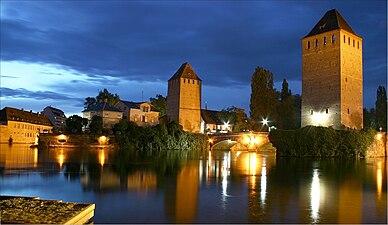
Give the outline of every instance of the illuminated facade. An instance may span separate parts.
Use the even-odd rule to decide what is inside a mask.
[[[363,125],[362,76],[362,38],[358,36],[340,14],[334,9],[327,12],[314,27],[307,36],[302,39],[302,127],[311,125],[318,126],[332,127],[336,129],[362,129]]]
[[[12,139],[12,143],[37,144],[37,139],[40,133],[51,133],[53,127],[50,122],[46,115],[38,113],[34,113],[31,111],[26,111],[13,108],[9,107],[4,107],[0,112],[0,143],[7,143]]]
[[[201,112],[201,133],[209,134],[218,133],[227,133],[232,131],[232,125],[228,122],[230,121],[222,121],[220,117],[220,111],[216,111],[212,110],[202,109]]]
[[[185,131],[199,133],[201,132],[201,88],[202,82],[201,80],[194,71],[192,67],[187,63],[182,64],[176,73],[169,79],[168,84],[167,107],[167,115],[168,121],[177,121],[181,125]]]
[[[153,126],[158,124],[159,122],[159,114],[150,102],[138,102],[124,101],[122,100],[115,106],[123,112],[124,117],[125,117],[130,121],[134,122],[139,126]]]
[[[89,107],[85,110],[83,112],[83,118],[84,118],[88,119],[90,125],[91,119],[92,121],[93,116],[99,116],[102,118],[103,128],[111,128],[123,118],[123,112],[115,107],[111,105],[107,102],[100,102],[96,104]]]

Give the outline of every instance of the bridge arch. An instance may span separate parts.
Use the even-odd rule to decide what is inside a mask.
[[[230,149],[235,145],[239,143],[237,141],[227,140],[222,140],[215,143],[215,144],[211,146],[210,150],[228,150]]]
[[[221,149],[223,150],[230,149],[234,146],[239,149],[257,150],[261,146],[269,142],[268,136],[268,132],[243,132],[239,133],[218,134],[209,136],[209,141],[210,149],[213,150]]]

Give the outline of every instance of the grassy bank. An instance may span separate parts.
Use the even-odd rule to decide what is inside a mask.
[[[270,142],[276,147],[278,156],[299,157],[317,157],[321,158],[328,157],[365,157],[368,146],[372,144],[374,139],[375,131],[369,130],[371,131],[339,130],[335,130],[331,128],[309,126],[296,130],[273,130],[269,135]]]

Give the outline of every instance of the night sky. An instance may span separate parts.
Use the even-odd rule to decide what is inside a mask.
[[[67,116],[75,114],[81,115],[84,99],[89,96],[94,97],[105,88],[128,101],[146,101],[158,94],[167,95],[167,81],[185,61],[189,62],[203,82],[202,91],[202,108],[207,101],[208,109],[220,110],[232,105],[246,109],[249,115],[250,88],[251,77],[256,67],[261,66],[271,71],[274,75],[276,88],[280,91],[281,81],[285,78],[289,82],[292,93],[301,94],[301,39],[306,36],[326,11],[336,8],[357,34],[363,38],[364,107],[374,107],[377,86],[387,84],[387,1],[209,1],[13,1],[1,0],[1,108],[9,106],[37,112],[49,105],[63,110]]]

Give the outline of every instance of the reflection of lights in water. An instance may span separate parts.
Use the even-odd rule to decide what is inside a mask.
[[[222,198],[223,206],[225,209],[226,205],[226,197],[228,196],[227,193],[227,178],[229,174],[230,162],[230,152],[226,153],[225,152],[222,164]]]
[[[62,150],[61,152],[58,156],[58,161],[60,168],[60,170],[62,170],[62,166],[64,162],[64,156]]]
[[[105,163],[105,153],[103,149],[101,152],[100,150],[99,158],[99,162],[102,167]]]
[[[37,167],[38,159],[38,150],[36,147],[34,150],[34,167]]]
[[[382,190],[382,182],[383,178],[382,173],[382,162],[380,161],[378,162],[377,163],[376,180],[377,196],[378,200],[379,199],[381,198]]]
[[[260,188],[261,186],[260,195],[262,205],[266,204],[265,203],[266,192],[267,184],[266,170],[265,163],[265,158],[263,158],[263,165],[261,173],[261,179]]]
[[[202,181],[203,173],[203,160],[199,160],[199,181],[201,182]]]
[[[208,152],[207,168],[207,182],[211,179],[208,179],[212,176],[211,175],[212,170],[211,172],[212,166],[211,162],[212,164],[211,160],[212,161],[211,151]]]
[[[257,161],[256,153],[251,153],[253,154],[249,154],[249,174],[252,175],[256,175]]]
[[[311,216],[315,223],[316,221],[317,223],[320,203],[320,183],[317,169],[314,169],[313,172],[313,177],[311,187],[311,195],[310,193],[311,201],[311,207],[312,213],[311,211]]]

